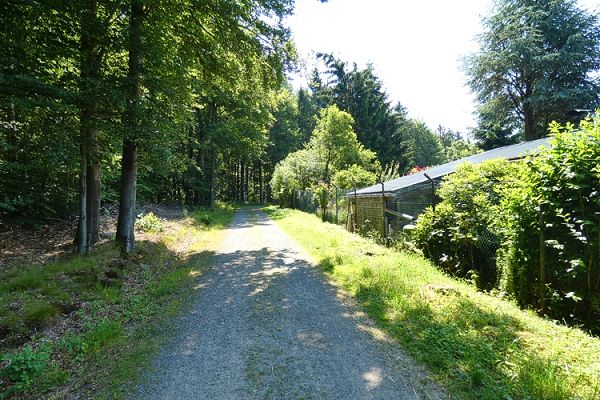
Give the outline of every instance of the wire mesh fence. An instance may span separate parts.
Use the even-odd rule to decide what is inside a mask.
[[[386,198],[387,233],[391,236],[399,233],[406,225],[414,223],[419,215],[428,207],[434,207],[440,200],[436,193],[440,185],[440,181],[435,181],[431,182],[426,182],[414,185],[398,190],[392,195]]]
[[[333,187],[328,190],[326,195],[327,203],[325,207],[321,207],[318,197],[311,189],[303,190],[298,190],[294,192],[291,204],[292,208],[317,215],[325,221],[342,225],[346,224],[348,203],[344,195],[345,192],[338,188]]]

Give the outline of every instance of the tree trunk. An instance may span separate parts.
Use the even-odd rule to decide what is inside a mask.
[[[86,253],[91,245],[99,241],[99,224],[101,191],[99,153],[97,138],[97,129],[95,125],[98,99],[96,86],[100,76],[101,54],[98,35],[99,25],[96,0],[88,0],[81,15],[80,60],[80,80],[79,84],[80,98],[80,113],[81,153],[79,193],[80,197],[79,208],[79,219],[75,242],[77,251],[82,254]]]
[[[216,149],[213,147],[211,150],[211,162],[210,171],[211,169],[210,176],[210,194],[209,205],[212,210],[216,204]]]
[[[525,141],[530,141],[536,139],[535,130],[535,123],[533,111],[530,106],[526,105],[524,107],[524,129],[525,127],[524,135]]]
[[[213,139],[210,148],[210,184],[209,203],[209,207],[214,210],[216,204],[217,164],[217,149]],[[218,121],[218,104],[214,101],[209,104],[210,120],[210,124],[215,125]]]
[[[101,180],[98,148],[95,129],[90,130],[94,132],[87,132],[91,135],[88,139],[88,144],[87,171],[86,175],[87,183],[87,233],[89,246],[93,245],[99,241],[100,203],[101,205]]]
[[[123,145],[123,152],[121,176],[120,199],[120,203],[116,239],[120,243],[122,254],[129,254],[133,249],[135,245],[135,237],[134,232],[135,224],[136,186],[137,170],[136,166],[137,156],[137,145],[133,141],[126,139]]]
[[[525,84],[523,106],[524,128],[524,137],[525,141],[529,141],[534,140],[536,135],[535,130],[535,120],[534,111],[529,101],[533,94],[533,84],[529,80]]]
[[[244,197],[243,201],[248,201],[249,188],[250,184],[250,167],[247,162],[245,165],[246,169],[244,173],[244,178],[246,179],[244,182]]]
[[[87,229],[87,179],[86,175],[87,171],[86,164],[87,166],[87,149],[85,143],[81,143],[80,148],[80,166],[79,189],[79,217],[75,240],[76,249],[79,254],[86,254],[88,250]]]
[[[263,176],[263,169],[262,160],[259,160],[258,176],[259,184],[259,202],[264,205],[265,199],[264,185]]]
[[[141,35],[144,10],[142,0],[132,0],[129,27],[129,56],[128,69],[129,99],[124,120],[126,131],[124,137],[121,176],[120,201],[116,240],[120,245],[122,254],[127,255],[133,250],[135,243],[134,227],[135,221],[137,162],[137,145],[135,141],[140,128],[141,71],[142,45]]]
[[[13,163],[17,162],[18,150],[18,141],[17,132],[15,104],[11,97],[10,105],[8,112],[8,119],[10,123],[8,131],[8,142],[9,148],[7,154],[7,160],[9,163]]]

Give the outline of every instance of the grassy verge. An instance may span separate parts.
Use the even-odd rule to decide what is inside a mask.
[[[591,400],[600,398],[600,339],[592,337],[580,330],[566,327],[541,318],[530,312],[521,310],[510,301],[476,291],[472,286],[444,275],[422,257],[390,250],[352,234],[335,225],[322,223],[314,216],[297,211],[266,208],[267,213],[309,252],[329,276],[357,298],[380,327],[399,340],[416,359],[429,367],[434,377],[448,388],[454,397],[462,399],[580,399]]]
[[[233,216],[233,208],[222,207],[214,211],[200,210],[178,220],[153,222],[153,233],[140,234],[135,253],[126,261],[121,260],[114,245],[107,243],[97,247],[86,257],[76,256],[44,265],[15,267],[0,274],[0,326],[2,361],[0,368],[0,398],[60,398],[69,395],[86,398],[120,398],[127,394],[128,383],[135,380],[141,367],[146,366],[169,333],[169,321],[183,309],[194,290],[194,282],[209,263],[221,238],[221,231]]]

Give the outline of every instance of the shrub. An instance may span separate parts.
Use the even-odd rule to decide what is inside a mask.
[[[33,350],[31,346],[25,346],[22,350],[16,353],[2,356],[2,361],[8,363],[0,372],[0,377],[7,386],[3,392],[0,392],[0,399],[5,395],[9,396],[12,394],[25,391],[31,386],[36,378],[43,373],[46,366],[49,355],[46,349]]]
[[[528,170],[520,175],[513,186],[505,190],[502,204],[503,214],[502,222],[505,239],[501,254],[506,271],[506,286],[515,296],[521,305],[533,306],[552,317],[583,324],[595,330],[600,330],[600,205],[600,111],[594,118],[582,122],[577,130],[570,124],[563,126],[553,122],[550,128],[553,137],[551,148],[528,161]]]
[[[163,231],[163,223],[161,219],[151,212],[144,215],[140,218],[136,220],[135,226],[137,230],[148,233],[157,233]]]
[[[490,289],[496,285],[499,276],[495,260],[495,254],[500,244],[499,232],[496,224],[498,212],[497,207],[500,201],[499,192],[515,173],[519,166],[504,160],[492,160],[478,165],[465,164],[458,167],[457,172],[446,178],[439,191],[439,195],[443,200],[434,209],[429,208],[420,216],[413,235],[415,242],[425,255],[445,271],[455,276],[473,279],[480,288]]]

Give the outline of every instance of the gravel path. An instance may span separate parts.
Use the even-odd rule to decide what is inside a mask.
[[[210,270],[199,279],[197,297],[190,313],[182,317],[171,327],[173,339],[155,360],[152,371],[147,372],[136,390],[135,399],[446,399],[444,391],[432,384],[425,373],[396,344],[375,328],[353,303],[338,292],[311,263],[309,257],[295,242],[260,211],[245,209],[236,214]]]

